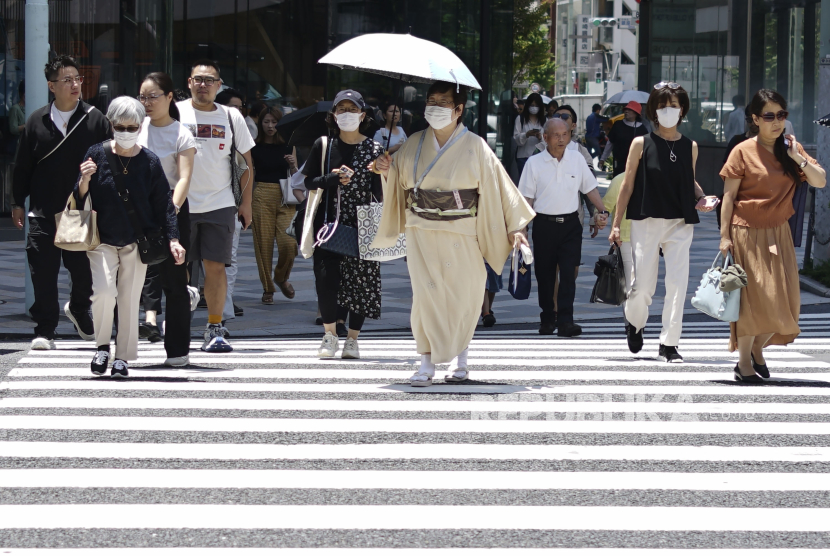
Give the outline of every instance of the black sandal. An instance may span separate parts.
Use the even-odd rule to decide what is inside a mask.
[[[740,366],[736,364],[734,371],[734,377],[737,382],[757,384],[759,383],[763,383],[763,379],[755,374],[747,376],[741,374],[739,367]]]
[[[769,370],[766,364],[759,364],[755,362],[754,355],[751,355],[751,359],[753,368],[757,374],[764,378],[770,378]]]

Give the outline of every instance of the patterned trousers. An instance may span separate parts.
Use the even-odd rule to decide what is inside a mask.
[[[286,230],[289,226],[296,210],[294,205],[282,206],[282,193],[279,184],[257,182],[252,198],[252,223],[255,255],[263,291],[272,293],[276,291],[275,283],[282,283],[288,279],[298,252],[296,240],[286,234]],[[277,245],[278,261],[273,271],[273,282],[271,276],[275,240]]]

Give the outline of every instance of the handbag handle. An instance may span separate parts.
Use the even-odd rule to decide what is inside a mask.
[[[726,253],[728,254],[724,257],[723,253],[719,251],[714,260],[710,268],[713,269],[717,268],[717,264],[719,260],[723,260],[723,264],[722,268],[726,268],[734,264],[734,262],[731,251]]]

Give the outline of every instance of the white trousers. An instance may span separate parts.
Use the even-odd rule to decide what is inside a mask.
[[[141,295],[147,267],[140,259],[136,243],[123,247],[118,247],[102,244],[94,250],[87,253],[91,268],[93,293],[91,298],[96,346],[108,346],[111,341],[114,311],[118,306],[118,330],[116,341],[115,358],[127,361],[137,359],[139,308],[141,304]]]
[[[233,304],[233,293],[238,271],[238,267],[237,256],[242,226],[238,219],[235,219],[235,227],[232,248],[232,255],[231,266],[225,267],[227,282],[226,298],[223,310],[223,320],[235,319]]]
[[[681,335],[683,315],[688,283],[689,267],[689,252],[693,237],[693,225],[685,223],[684,219],[668,219],[648,218],[640,221],[632,221],[631,234],[631,242],[633,257],[633,282],[625,307],[625,318],[638,330],[644,328],[649,316],[649,308],[657,286],[659,263],[659,252],[662,247],[666,267],[665,286],[666,290],[662,318],[662,328],[660,336],[660,343],[668,346],[677,346]]]
[[[626,276],[626,283],[625,292],[627,296],[631,290],[634,274],[632,245],[630,241],[626,242],[623,242],[619,249],[622,257]]]

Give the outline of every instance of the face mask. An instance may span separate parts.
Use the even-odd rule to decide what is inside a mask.
[[[453,109],[436,106],[428,106],[425,110],[425,118],[430,126],[434,129],[442,129],[452,124],[454,120],[453,115]]]
[[[535,106],[533,106],[529,108],[529,113],[533,115],[535,115],[539,113],[539,107]]]
[[[658,123],[663,127],[670,128],[678,125],[681,111],[680,108],[667,107],[657,110]]]
[[[136,144],[139,132],[137,131],[133,133],[127,132],[114,132],[114,138],[116,142],[119,147],[126,150],[132,148]]]
[[[347,132],[351,132],[357,130],[360,124],[361,120],[359,113],[352,113],[346,112],[335,116],[336,118],[337,124],[340,130]]]

